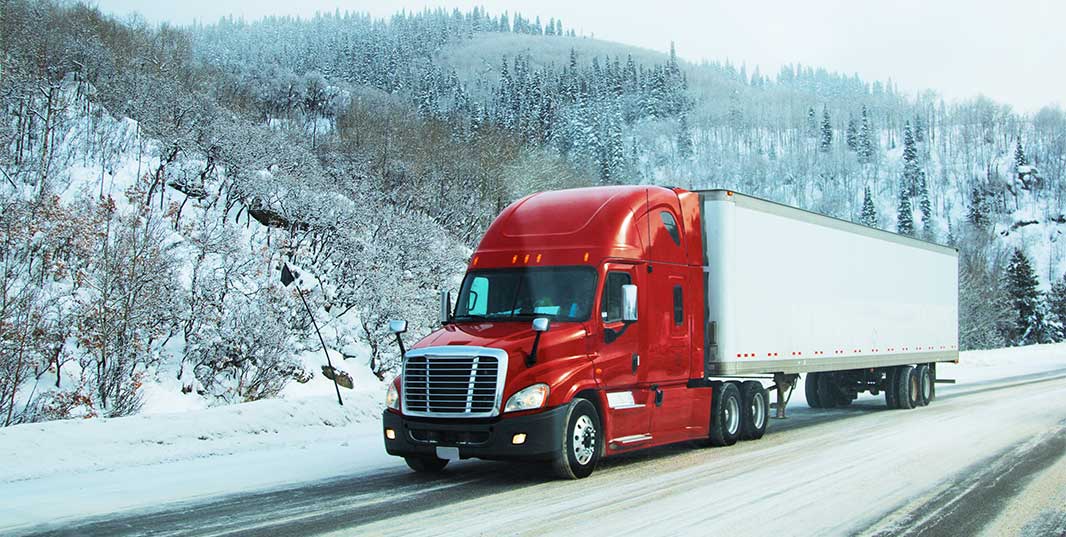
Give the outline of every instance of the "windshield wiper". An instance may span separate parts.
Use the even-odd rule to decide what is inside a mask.
[[[453,320],[459,321],[462,320],[493,320],[493,318],[487,316],[481,315],[457,315],[453,317]]]

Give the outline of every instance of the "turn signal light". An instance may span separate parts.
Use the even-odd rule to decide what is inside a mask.
[[[526,433],[518,433],[513,435],[512,440],[512,445],[520,445],[525,443],[527,437]]]

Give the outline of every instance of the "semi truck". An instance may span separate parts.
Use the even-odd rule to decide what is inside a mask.
[[[404,351],[401,337],[407,322],[391,322],[403,354],[401,374],[389,385],[382,421],[385,449],[419,472],[439,472],[454,459],[549,461],[558,475],[569,479],[588,477],[602,458],[671,443],[696,440],[718,447],[763,437],[774,409],[781,419],[802,374],[805,399],[811,408],[831,408],[850,404],[861,393],[883,394],[889,408],[908,409],[925,406],[934,399],[938,363],[958,362],[958,255],[955,249],[726,190],[691,191],[657,186],[607,186],[536,193],[512,203],[493,221],[471,257],[453,306],[449,293],[440,293],[440,327]]]

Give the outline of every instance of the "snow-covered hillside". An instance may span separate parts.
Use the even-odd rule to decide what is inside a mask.
[[[386,325],[391,318],[407,318],[414,339],[434,328],[437,291],[454,289],[469,253],[493,218],[512,201],[534,191],[600,184],[629,183],[728,188],[960,247],[960,347],[981,348],[1066,339],[1066,282],[1063,278],[1062,204],[1066,189],[1066,115],[1052,107],[1027,116],[985,99],[950,104],[931,93],[907,96],[890,84],[798,65],[770,74],[726,62],[686,63],[676,50],[663,54],[574,35],[556,20],[538,23],[516,14],[430,10],[379,20],[356,13],[327,13],[308,20],[279,18],[153,29],[115,20],[84,6],[14,0],[5,4],[0,79],[0,236],[3,285],[0,318],[0,425],[76,417],[154,413],[300,394],[327,395],[333,386],[323,375],[324,356],[296,289],[279,281],[284,264],[293,267],[334,362],[360,386],[395,374],[399,353]]]

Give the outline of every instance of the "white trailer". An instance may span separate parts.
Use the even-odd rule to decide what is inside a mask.
[[[707,316],[705,371],[707,377],[761,374],[794,375],[800,373],[837,372],[875,368],[890,371],[893,366],[924,365],[931,369],[929,390],[935,379],[935,362],[958,362],[958,253],[956,249],[724,190],[700,191]],[[875,392],[896,381],[891,378],[857,384],[860,392],[864,385]],[[817,375],[808,375],[808,394],[817,399]]]

